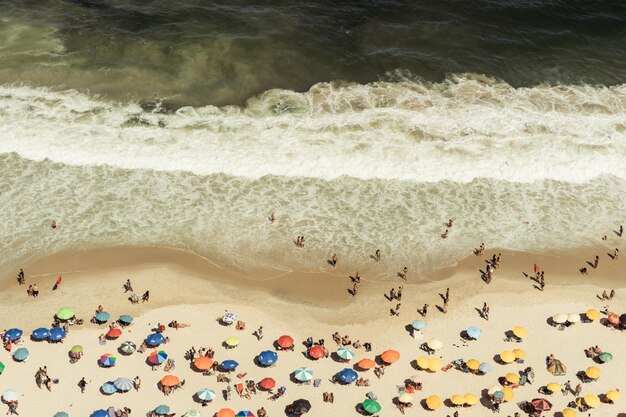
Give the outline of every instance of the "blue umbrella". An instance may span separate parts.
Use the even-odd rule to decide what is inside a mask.
[[[43,340],[47,338],[49,334],[48,329],[44,328],[39,328],[32,331],[31,335],[31,339],[38,341],[39,341]]]
[[[481,363],[479,367],[479,371],[483,373],[488,373],[488,372],[492,371],[493,368],[490,364],[486,363]]]
[[[103,323],[109,320],[110,316],[111,315],[107,312],[102,311],[104,312],[99,312],[95,314],[95,317],[97,321]]]
[[[148,335],[145,340],[148,345],[153,346],[158,346],[163,343],[165,339],[161,334],[157,333],[153,333],[149,335]]]
[[[118,320],[123,323],[128,324],[132,323],[133,321],[133,317],[129,315],[121,315]]]
[[[28,349],[21,347],[22,348],[18,348],[13,354],[14,359],[18,361],[23,361],[27,359],[29,355],[29,353]]]
[[[114,393],[118,391],[117,387],[111,382],[110,381],[105,383],[101,386],[101,388],[102,392],[109,395]]]
[[[95,411],[89,416],[92,417],[109,417],[109,415],[107,411],[102,409],[100,409]]]
[[[232,360],[224,360],[220,365],[220,366],[223,370],[230,371],[236,369],[239,364],[236,361]]]
[[[503,391],[495,391],[493,395],[493,397],[498,399],[502,399],[504,398],[504,394]]]
[[[9,339],[10,341],[14,341],[20,339],[23,333],[21,329],[13,328],[8,330],[5,333],[5,338]]]
[[[54,327],[50,329],[48,337],[48,340],[55,342],[61,341],[66,335],[66,333],[62,328],[58,327]]]
[[[422,330],[427,327],[427,323],[425,321],[421,320],[416,320],[412,322],[412,327],[416,330]]]
[[[347,383],[351,383],[355,381],[358,377],[358,376],[357,372],[350,368],[346,368],[344,369],[338,373],[338,377],[342,382]]]
[[[159,405],[159,406],[154,409],[156,410],[154,410],[156,414],[165,414],[169,413],[170,409],[170,407],[166,405]]]
[[[264,366],[268,366],[272,365],[278,360],[278,356],[276,352],[272,351],[263,351],[257,357],[260,364]]]
[[[482,332],[481,331],[478,327],[474,326],[471,326],[467,328],[466,332],[469,337],[473,339],[477,339],[481,336]]]

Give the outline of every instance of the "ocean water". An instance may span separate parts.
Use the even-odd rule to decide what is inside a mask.
[[[296,7],[287,2],[217,2],[43,1],[36,7],[10,0],[0,20],[0,213],[0,267],[13,267],[43,255],[62,251],[120,245],[157,245],[188,249],[218,264],[250,271],[259,266],[287,270],[320,271],[331,253],[338,252],[342,265],[359,268],[378,247],[383,251],[390,275],[406,264],[412,271],[425,272],[454,263],[481,243],[517,250],[559,251],[592,245],[624,219],[626,208],[626,124],[625,7],[618,3],[518,1],[440,2],[312,2]],[[440,239],[447,218],[456,219],[449,239]],[[299,234],[307,237],[307,249],[297,249],[292,242]],[[61,227],[52,234],[48,223],[55,217]],[[272,210],[279,216],[276,225],[266,221]]]

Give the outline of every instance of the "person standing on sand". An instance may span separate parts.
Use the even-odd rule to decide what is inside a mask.
[[[442,239],[446,239],[448,237],[449,231],[447,228],[444,233],[441,235]]]
[[[77,384],[81,391],[81,393],[84,393],[87,385],[87,383],[84,377],[82,377],[78,384]]]
[[[615,291],[613,288],[610,292],[609,298],[607,299],[612,300],[615,295]]]
[[[263,326],[260,326],[256,331],[255,333],[258,341],[260,341],[263,337],[264,336],[263,331]]]
[[[398,303],[395,308],[396,309],[392,310],[392,315],[394,315],[399,316],[400,306],[401,308],[401,303]]]
[[[624,228],[623,229],[623,225],[620,225],[619,228],[618,236],[621,237],[622,237]]]
[[[338,257],[336,253],[331,257],[331,263],[333,267],[335,267],[338,261]]]
[[[140,376],[136,376],[133,380],[133,385],[135,390],[138,392],[141,386],[141,381],[139,377]]]
[[[488,307],[486,302],[484,302],[481,312],[481,317],[487,320],[488,320],[488,315],[487,310],[488,312]]]
[[[446,299],[443,304],[442,313],[446,314],[448,310],[448,300]]]
[[[453,224],[453,220],[451,219],[449,219],[446,225],[446,227],[451,228],[452,228]]]
[[[149,290],[148,290],[143,294],[142,299],[142,304],[143,302],[147,302],[149,301],[150,293],[149,295]]]
[[[617,260],[619,256],[619,252],[618,248],[615,248],[613,255],[613,260]]]
[[[53,287],[53,291],[57,290],[59,288],[62,281],[62,276],[59,276],[56,281],[54,286]]]
[[[380,249],[377,249],[375,252],[375,253],[374,257],[377,262],[380,262],[381,260],[381,253]]]
[[[401,273],[401,277],[405,280],[407,279],[408,268],[406,266],[404,267],[403,268]]]
[[[429,306],[428,304],[424,304],[424,305],[421,311],[418,310],[418,311],[422,317],[425,317],[427,315],[427,311]]]
[[[392,288],[389,293],[389,300],[391,301],[395,299],[396,299],[396,295],[395,288]]]
[[[449,300],[450,290],[449,288],[446,288],[446,294],[445,292],[444,302],[446,302],[446,304]]]
[[[358,288],[357,289],[358,283],[356,282],[354,282],[352,290],[352,295],[353,297],[356,296]]]
[[[401,301],[402,296],[403,286],[399,286],[396,296],[396,300]]]
[[[598,267],[599,261],[599,257],[600,256],[596,255],[594,260],[593,267],[594,269]]]
[[[567,393],[572,391],[570,380],[566,381],[561,391],[564,396],[568,394]]]
[[[20,268],[20,272],[18,274],[17,280],[19,285],[23,285],[25,282],[25,277],[23,269]]]

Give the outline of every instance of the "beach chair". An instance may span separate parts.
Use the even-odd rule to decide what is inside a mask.
[[[251,397],[248,390],[244,385],[243,383],[236,383],[235,386],[236,391],[239,395],[239,396],[243,398],[250,399]]]
[[[320,386],[321,385],[321,381],[323,380],[319,379],[315,379],[314,382],[314,387],[316,387],[316,388]]]

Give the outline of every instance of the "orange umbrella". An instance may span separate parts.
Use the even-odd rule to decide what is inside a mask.
[[[322,346],[318,345],[314,345],[309,349],[308,354],[310,358],[315,359],[319,359],[325,356],[324,348]]]
[[[364,358],[357,363],[357,366],[362,369],[368,370],[373,368],[376,367],[376,362],[373,360],[368,358]]]
[[[283,349],[287,349],[293,346],[294,342],[293,338],[287,335],[283,335],[277,339],[277,344]]]
[[[119,337],[122,333],[121,329],[113,328],[109,330],[106,335],[109,338],[114,339]]]
[[[181,382],[180,381],[178,377],[173,375],[166,375],[160,380],[161,385],[168,387],[172,387],[177,385]]]
[[[235,417],[235,415],[236,415],[234,410],[227,408],[222,408],[217,412],[216,417]]]
[[[193,363],[196,369],[203,371],[210,369],[214,362],[211,358],[205,356],[201,356],[195,359],[194,359]]]
[[[607,318],[610,323],[615,325],[618,324],[619,324],[619,315],[614,313],[610,313]]]
[[[395,362],[399,360],[400,356],[399,352],[395,350],[387,350],[381,354],[381,359],[385,362],[390,364]]]
[[[259,383],[260,387],[261,387],[264,389],[269,390],[275,387],[276,383],[274,379],[270,378],[263,378]]]

